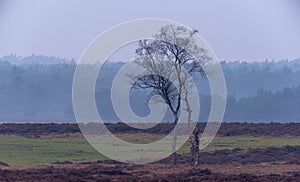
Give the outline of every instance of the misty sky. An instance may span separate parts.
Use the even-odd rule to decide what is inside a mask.
[[[0,58],[4,55],[15,54],[22,56],[27,56],[33,54],[41,54],[49,56],[55,56],[78,59],[86,47],[97,35],[110,27],[120,23],[134,19],[147,18],[164,18],[177,21],[190,27],[198,29],[200,34],[208,43],[221,60],[241,60],[256,61],[268,59],[273,60],[300,58],[300,3],[295,0],[250,0],[244,1],[238,0],[180,1],[156,0],[146,1],[136,0],[120,1],[110,0],[105,2],[101,1],[55,0],[0,0]]]

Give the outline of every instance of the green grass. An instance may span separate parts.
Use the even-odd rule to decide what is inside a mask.
[[[268,138],[260,137],[217,137],[203,150],[208,150],[210,151],[215,150],[232,149],[239,148],[243,149],[250,148],[259,148],[270,147],[274,146],[275,147],[279,147],[289,145],[293,146],[300,145],[300,138],[274,138],[266,137]],[[188,147],[184,147],[179,150],[179,152],[187,152],[189,151]]]
[[[79,161],[102,160],[107,158],[95,151],[95,149],[88,144],[83,138],[63,138],[41,139],[34,139],[30,138],[5,136],[0,136],[0,161],[10,164],[38,164],[49,163],[57,161]]]
[[[84,138],[61,138],[39,139],[28,138],[13,136],[0,136],[0,161],[13,165],[20,164],[40,164],[51,163],[57,161],[85,161],[104,160],[108,158],[98,153],[93,147],[88,144]],[[241,148],[243,149],[248,148],[253,148],[273,146],[296,145],[300,145],[300,138],[274,138],[252,137],[216,137],[205,150],[208,151],[215,150]],[[121,137],[125,140],[135,142],[135,143],[150,142],[161,137],[157,136],[135,136],[125,135]],[[184,145],[179,151],[179,153],[188,152],[189,150],[188,145]]]

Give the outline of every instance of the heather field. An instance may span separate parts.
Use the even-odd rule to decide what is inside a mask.
[[[274,123],[270,124],[224,123],[221,128],[217,136],[204,150],[200,151],[200,165],[195,167],[190,164],[189,146],[186,143],[178,152],[178,162],[176,166],[173,166],[169,157],[154,163],[142,165],[125,164],[111,160],[96,151],[83,137],[75,124],[1,124],[2,135],[0,137],[0,181],[10,181],[47,180],[64,181],[68,180],[72,181],[81,180],[89,181],[102,180],[119,180],[123,181],[132,180],[170,180],[174,176],[179,180],[188,179],[194,181],[200,180],[205,181],[215,180],[220,181],[228,180],[235,181],[275,181],[273,180],[298,181],[300,178],[300,149],[299,124],[282,124]],[[126,141],[134,143],[147,143],[159,139],[163,136],[153,131],[143,132],[126,130],[122,124],[110,124],[109,126],[116,136]],[[281,133],[280,131],[287,130],[287,125],[293,125],[289,132]],[[170,126],[166,123],[162,131],[167,130]],[[268,128],[273,128],[273,132],[265,131]],[[250,136],[252,130],[256,135]],[[131,151],[134,155],[134,150]]]

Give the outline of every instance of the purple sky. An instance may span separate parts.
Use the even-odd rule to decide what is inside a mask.
[[[78,59],[85,48],[97,35],[112,26],[129,20],[143,18],[164,18],[176,21],[199,30],[200,34],[208,43],[221,60],[237,60],[258,61],[267,59],[271,60],[292,59],[300,57],[300,3],[295,0],[241,0],[177,1],[159,0],[143,1],[139,0],[121,1],[109,0],[104,3],[100,1],[58,0],[0,0],[0,58],[4,55],[15,54],[22,56],[27,56],[33,54],[41,54],[49,56],[55,56]]]

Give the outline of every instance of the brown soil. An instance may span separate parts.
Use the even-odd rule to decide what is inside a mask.
[[[285,136],[300,137],[300,123],[236,123],[222,123],[217,135],[220,136],[264,136],[279,137]],[[77,124],[56,124],[52,123],[44,124],[31,124],[27,123],[23,124],[16,124],[9,123],[5,124],[0,124],[0,134],[5,135],[16,135],[20,136],[37,138],[40,137],[61,137],[76,136],[80,136],[80,130]],[[117,134],[147,133],[152,134],[166,135],[173,129],[174,125],[166,123],[162,124],[159,124],[152,128],[144,130],[133,128],[121,123],[117,123],[113,124],[111,123],[106,125],[111,132]],[[205,127],[205,123],[199,123],[200,133],[201,133]]]

